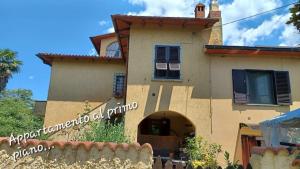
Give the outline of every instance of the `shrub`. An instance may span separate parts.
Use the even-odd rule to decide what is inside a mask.
[[[189,164],[192,165],[193,168],[197,168],[198,167],[216,169],[218,166],[217,161],[217,157],[218,155],[221,151],[221,146],[217,144],[213,143],[209,143],[201,137],[194,137],[192,138],[188,138],[187,141],[186,150],[189,157]]]
[[[14,135],[21,134],[42,128],[43,124],[43,118],[35,116],[33,113],[34,102],[31,97],[32,97],[32,92],[29,90],[19,89],[14,90],[5,90],[0,93],[0,125],[1,123],[0,132],[0,136],[6,137],[13,133]]]
[[[84,132],[83,136],[81,140],[84,141],[103,142],[126,143],[130,143],[130,138],[124,134],[124,122],[122,121],[118,123],[117,122],[113,122],[102,120],[104,121],[91,122],[90,126],[90,130]]]
[[[227,165],[226,169],[238,169],[241,167],[238,165],[238,161],[232,162],[230,160],[230,156],[228,152],[226,151],[225,150],[224,156],[225,160],[227,164]]]

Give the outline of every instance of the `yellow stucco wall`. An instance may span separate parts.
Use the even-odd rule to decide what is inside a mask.
[[[252,123],[256,124],[262,121],[273,117],[290,110],[295,109],[300,107],[300,92],[297,88],[300,83],[300,79],[296,72],[300,72],[300,60],[294,59],[285,59],[286,56],[281,57],[266,57],[262,56],[256,57],[247,56],[235,57],[224,57],[208,56],[204,54],[203,47],[209,40],[210,32],[199,29],[178,27],[154,26],[150,25],[144,26],[132,25],[130,36],[127,98],[127,102],[137,101],[139,104],[139,108],[125,115],[125,127],[135,140],[137,133],[137,126],[143,119],[154,112],[163,111],[174,111],[188,118],[196,127],[196,135],[200,135],[212,142],[222,144],[223,150],[227,150],[230,153],[232,158],[241,147],[236,148],[239,126],[240,123]],[[283,70],[288,70],[290,73],[292,92],[294,102],[292,106],[240,106],[232,104],[232,79],[231,70],[237,68]],[[174,45],[181,45],[181,71],[182,79],[179,81],[158,81],[152,79],[154,66],[153,62],[154,58],[154,46],[157,44]],[[222,154],[219,159],[223,159]],[[240,159],[240,155],[235,159]]]
[[[234,144],[238,138],[237,137],[239,123],[253,124],[257,124],[262,121],[269,119],[280,114],[300,107],[300,92],[297,87],[300,83],[300,79],[297,74],[300,70],[299,63],[300,65],[300,60],[296,59],[289,59],[274,57],[246,57],[242,56],[234,57],[222,57],[210,56],[212,59],[211,69],[212,83],[212,94],[213,102],[212,100],[213,128],[212,139],[223,145],[223,148],[229,150],[233,155],[235,149]],[[236,105],[232,103],[232,80],[231,73],[232,69],[251,69],[274,70],[288,70],[290,74],[291,86],[293,100],[294,102],[292,106],[252,106],[254,105],[244,106]],[[235,157],[241,162],[241,154]],[[237,151],[241,151],[241,147],[238,147]]]
[[[82,113],[84,109],[85,101],[88,100],[90,105],[92,109],[97,106],[106,101],[113,96],[113,91],[114,73],[125,73],[125,64],[102,63],[86,62],[72,62],[54,61],[52,65],[51,73],[51,77],[47,104],[45,117],[45,121],[44,125],[47,126],[55,124],[76,118],[78,113]]]
[[[196,131],[208,137],[210,132],[206,130],[207,126],[210,126],[210,120],[208,115],[209,103],[209,90],[208,75],[208,59],[204,59],[200,57],[203,53],[203,48],[204,42],[206,42],[209,34],[201,32],[199,28],[193,30],[180,27],[179,28],[165,27],[154,27],[156,26],[142,27],[134,26],[131,28],[130,37],[128,75],[127,102],[138,101],[139,105],[139,109],[135,111],[131,112],[126,115],[126,120],[125,125],[132,133],[136,133],[137,128],[136,127],[143,118],[157,111],[175,111],[187,117],[196,126]],[[181,46],[182,60],[181,69],[185,71],[182,72],[183,81],[175,81],[170,83],[170,81],[152,81],[153,71],[154,44],[173,44]],[[197,121],[201,121],[201,123],[196,123]],[[151,95],[155,93],[155,97]],[[133,134],[133,138],[137,137]],[[189,61],[186,60],[188,56]]]
[[[296,75],[300,70],[300,60],[284,57],[258,56],[237,56],[233,57],[209,56],[205,54],[203,46],[213,40],[209,29],[204,31],[200,28],[188,28],[180,26],[161,26],[148,24],[143,26],[131,25],[128,67],[127,103],[138,102],[139,106],[137,110],[133,110],[127,113],[125,117],[126,132],[136,141],[139,123],[146,117],[156,112],[176,112],[190,120],[195,127],[196,135],[200,135],[209,141],[221,144],[224,150],[228,151],[232,157],[241,162],[241,146],[238,133],[240,123],[255,124],[283,113],[300,107],[300,92],[297,87],[300,83],[300,77]],[[126,72],[125,64],[104,64],[88,62],[87,63],[55,61],[52,67],[51,80],[45,120],[45,126],[51,125],[75,118],[83,109],[85,100],[89,100],[92,108],[104,102],[112,96],[114,73]],[[243,106],[232,104],[232,69],[255,69],[288,70],[290,74],[293,102],[293,106]],[[176,81],[153,80],[154,60],[154,45],[181,45],[181,79]],[[101,50],[100,55],[105,55],[106,46],[116,40],[114,37],[101,41]],[[219,159],[223,159],[222,154]]]
[[[33,114],[39,116],[43,117],[45,116],[46,104],[47,106],[47,101],[35,101],[34,105],[34,109]]]
[[[106,50],[107,46],[111,44],[112,43],[117,41],[117,38],[116,37],[112,37],[110,38],[102,39],[101,41],[100,52],[100,56],[106,56]]]

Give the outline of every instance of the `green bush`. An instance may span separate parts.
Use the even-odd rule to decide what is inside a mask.
[[[125,143],[130,143],[130,138],[124,134],[124,123],[123,121],[116,123],[118,122],[112,122],[103,120],[99,122],[92,122],[90,123],[90,127],[91,129],[87,131],[85,131],[83,137],[80,139],[83,141],[104,142]]]
[[[227,165],[226,169],[239,169],[240,166],[238,165],[238,161],[232,162],[230,160],[230,156],[228,152],[226,151],[225,150],[224,156],[225,160],[227,164]]]
[[[221,151],[221,146],[217,144],[213,143],[209,143],[201,137],[195,137],[191,138],[188,138],[187,141],[186,150],[189,157],[189,164],[192,165],[193,168],[197,168],[198,167],[215,169],[218,168],[217,157],[218,155]]]
[[[29,90],[18,89],[16,90],[6,90],[0,93],[0,125],[1,123],[0,132],[0,136],[6,137],[11,135],[12,132],[15,135],[36,130],[43,127],[43,118],[33,115],[33,111],[34,103],[31,98],[33,93]]]

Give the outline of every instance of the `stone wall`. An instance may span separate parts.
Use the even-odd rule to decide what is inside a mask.
[[[145,144],[141,146],[138,144],[119,144],[111,143],[77,142],[56,142],[50,141],[28,140],[25,144],[24,142],[20,145],[15,145],[9,146],[8,138],[0,138],[0,168],[10,169],[11,168],[23,168],[27,169],[42,168],[90,168],[109,169],[122,168],[141,169],[152,168],[152,164],[153,154],[151,145]],[[13,154],[25,148],[28,150],[33,147],[36,147],[42,144],[46,151],[32,154],[14,161]]]
[[[298,158],[296,157],[300,155],[300,150],[298,149],[289,150],[285,148],[270,148],[254,147],[252,150],[252,154],[250,159],[250,163],[253,169],[300,169],[300,159],[296,159]]]

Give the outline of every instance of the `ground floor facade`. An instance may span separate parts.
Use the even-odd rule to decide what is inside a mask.
[[[174,99],[159,98],[164,96],[160,94],[157,98],[153,98],[151,91],[149,95],[135,95],[137,98],[127,98],[127,102],[139,100],[139,108],[126,113],[125,118],[125,128],[127,133],[135,141],[139,142],[140,144],[149,143],[153,146],[154,155],[167,156],[174,156],[178,158],[185,158],[181,151],[184,147],[186,138],[193,136],[200,136],[212,143],[216,143],[222,145],[222,150],[230,153],[231,160],[238,161],[245,164],[249,162],[250,153],[252,146],[263,146],[262,135],[258,126],[260,122],[281,114],[290,110],[290,106],[260,106],[238,105],[234,105],[231,99],[196,99],[188,98],[181,101]],[[189,89],[182,90],[173,88],[172,91],[176,93],[176,90],[180,90],[181,96],[179,98],[190,92]],[[220,164],[225,163],[223,154],[219,154],[219,158]],[[165,90],[163,85],[160,90]],[[297,103],[293,105],[297,107]]]

